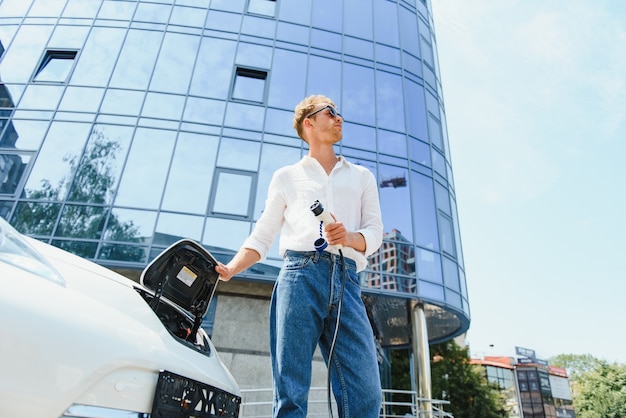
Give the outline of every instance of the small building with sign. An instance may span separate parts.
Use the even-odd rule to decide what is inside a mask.
[[[472,359],[472,363],[483,367],[486,379],[497,386],[505,397],[508,414],[508,418],[575,418],[575,415],[568,377],[565,369],[548,365],[544,360],[536,359],[533,351],[532,355],[517,358],[509,357],[486,356],[479,359]]]

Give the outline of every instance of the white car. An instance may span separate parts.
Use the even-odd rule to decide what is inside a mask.
[[[143,272],[139,284],[101,266],[44,243],[22,235],[0,217],[0,417],[86,417],[95,418],[168,417],[238,417],[241,398],[239,387],[220,359],[209,338],[200,325],[217,283],[213,256],[196,243],[188,240],[179,241],[163,252]]]

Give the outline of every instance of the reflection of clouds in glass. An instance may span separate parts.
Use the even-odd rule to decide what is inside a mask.
[[[18,136],[15,146],[19,149],[30,150],[34,150],[38,148],[42,141],[48,127],[48,122],[38,121],[26,121],[13,119],[13,126]]]
[[[279,108],[292,110],[304,97],[306,81],[306,71],[302,70],[307,67],[307,55],[290,51],[286,51],[281,49],[276,49],[274,53],[274,60],[272,66],[268,96],[268,104]]]
[[[206,245],[218,247],[235,251],[239,250],[241,244],[250,233],[250,223],[246,221],[239,221],[215,218],[207,218],[206,220],[204,236],[203,235],[202,243]]]
[[[97,88],[75,87],[68,87],[65,92],[59,106],[59,110],[70,111],[74,111],[91,112],[95,113],[100,105],[101,100],[104,93],[104,89]]]
[[[182,120],[187,121],[210,124],[218,125],[222,124],[225,107],[226,103],[219,100],[203,99],[199,98],[189,97],[187,101]]]
[[[235,54],[236,42],[234,41],[209,38],[204,37],[202,40],[190,88],[190,94],[205,97],[214,97],[223,99],[227,98],[231,86],[232,70]]]
[[[375,108],[374,73],[373,69],[358,66],[349,64],[344,64],[344,72],[343,76],[344,92],[343,113],[349,121],[359,122],[371,125],[375,124]]]
[[[52,26],[21,26],[5,55],[0,63],[0,73],[2,76],[2,81],[6,83],[26,83],[33,74],[42,55],[45,40],[47,40],[52,30]],[[15,96],[13,100],[18,100]],[[3,43],[6,40],[2,39]],[[4,44],[5,47],[9,46]]]
[[[168,119],[179,120],[182,114],[185,101],[185,97],[176,95],[167,94],[147,93],[145,102],[142,111],[142,116],[153,117],[161,119]]]
[[[125,20],[125,21],[130,20],[132,16],[137,5],[137,3],[133,2],[123,2],[116,0],[104,0],[98,14],[98,18],[104,19]]]
[[[136,30],[130,29],[128,33],[111,79],[111,86],[118,87],[136,89],[146,89],[149,79],[153,69],[155,60],[163,33],[152,31]]]
[[[84,18],[92,18],[97,12],[100,5],[100,1],[96,1],[74,0],[69,0],[63,11],[63,17]]]
[[[223,138],[221,142],[218,161],[218,165],[222,167],[237,168],[247,170],[256,171],[258,163],[261,144],[255,141],[247,141],[228,138]]]
[[[54,187],[61,186],[70,180],[70,163],[67,157],[71,157],[81,155],[83,147],[90,133],[91,125],[79,123],[60,122],[56,122],[52,124],[32,170],[25,188],[27,196],[32,191],[40,189],[42,182],[47,181]],[[65,198],[64,194],[58,198]]]
[[[218,175],[218,180],[216,188],[212,211],[216,213],[237,215],[247,217],[248,215],[252,181],[254,179],[250,176],[229,172],[220,172]]]
[[[130,206],[150,208],[157,208],[161,197],[167,174],[166,168],[169,164],[173,149],[175,132],[140,128],[138,129],[132,144],[115,203],[121,206]]]
[[[260,106],[229,102],[227,110],[224,125],[238,128],[242,128],[259,131],[263,130],[263,124],[264,108]]]
[[[110,76],[121,46],[126,31],[124,29],[112,28],[100,28],[93,28],[85,45],[71,77],[70,82],[74,84],[105,86]]]
[[[106,113],[126,115],[139,115],[140,110],[143,102],[145,93],[143,92],[113,89],[106,89],[106,93],[100,110],[101,113]]]
[[[175,5],[172,11],[169,21],[170,25],[177,25],[201,28],[203,27],[206,18],[207,10],[202,8],[189,7],[185,6]]]
[[[199,216],[195,216],[183,215],[161,212],[158,221],[156,228],[156,234],[164,234],[181,238],[186,238],[200,241],[204,218]]]
[[[376,96],[377,122],[379,127],[397,131],[405,131],[404,110],[404,102],[403,97],[402,80],[400,76],[380,71],[376,71]]]
[[[30,84],[26,89],[18,106],[21,109],[53,110],[56,109],[61,97],[63,90],[63,86],[37,85]]]
[[[202,214],[206,213],[219,141],[218,137],[181,133],[178,139],[172,163],[168,177],[162,208],[168,210]]]
[[[200,37],[195,36],[179,34],[166,33],[157,61],[155,65],[153,77],[150,85],[150,89],[159,91],[184,94],[188,89],[195,60],[189,59],[196,56]]]

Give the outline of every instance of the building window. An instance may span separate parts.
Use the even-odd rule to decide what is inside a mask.
[[[248,13],[257,14],[274,17],[276,10],[276,0],[249,0],[248,5]]]
[[[232,89],[231,98],[234,100],[246,101],[250,102],[263,103],[265,98],[266,82],[268,73],[265,71],[239,67],[237,67],[234,81]]]
[[[33,81],[38,82],[45,82],[62,83],[66,82],[74,65],[75,59],[77,54],[77,50],[47,50],[44,55],[33,77]]]
[[[214,177],[213,190],[211,194],[210,211],[211,215],[220,215],[231,218],[240,219],[251,219],[253,203],[255,201],[256,185],[256,172],[252,172],[240,170],[216,167],[216,172]]]

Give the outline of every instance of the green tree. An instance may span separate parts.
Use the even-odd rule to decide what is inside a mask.
[[[81,158],[71,155],[65,156],[63,160],[69,167],[69,175],[61,180],[57,186],[53,186],[48,179],[42,180],[40,189],[24,191],[30,201],[22,203],[11,220],[15,228],[27,234],[45,236],[71,237],[75,240],[57,241],[52,242],[68,251],[84,257],[94,257],[97,244],[96,240],[101,238],[106,224],[108,239],[123,242],[136,242],[140,240],[138,228],[132,222],[121,222],[114,214],[110,214],[110,207],[107,203],[111,200],[116,180],[113,164],[120,147],[117,142],[106,138],[102,132],[94,130]],[[129,245],[119,244],[114,246],[106,246],[101,251],[101,257],[129,261],[142,261],[144,257],[143,249]],[[77,204],[65,204],[60,214],[63,196],[67,196],[66,200]],[[56,231],[52,230],[59,217]]]
[[[487,381],[481,366],[471,365],[470,360],[469,349],[459,347],[454,341],[450,340],[430,347],[431,359],[432,397],[449,401],[450,405],[446,407],[446,412],[451,412],[455,418],[494,418],[507,417],[504,401],[497,387]]]
[[[550,364],[560,367],[566,368],[570,377],[573,401],[576,416],[580,418],[615,418],[626,417],[626,365],[619,363],[610,363],[587,354],[583,355],[561,354],[549,360]]]

